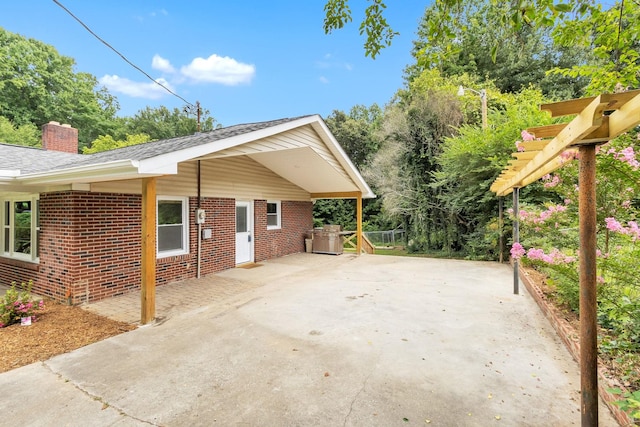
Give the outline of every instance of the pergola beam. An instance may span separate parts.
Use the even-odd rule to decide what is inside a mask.
[[[510,188],[523,186],[523,182],[531,175],[555,158],[563,151],[570,146],[592,132],[600,126],[605,109],[611,104],[611,95],[603,94],[595,98],[552,140],[515,176],[505,183],[495,184],[490,189],[500,195],[507,194],[511,191]]]

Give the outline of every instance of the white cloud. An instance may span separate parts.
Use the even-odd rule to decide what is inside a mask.
[[[124,94],[132,97],[157,100],[168,94],[167,91],[155,83],[151,82],[137,82],[114,75],[106,75],[99,79],[100,84],[104,85],[111,91]],[[160,78],[156,80],[172,91],[174,90],[166,80]]]
[[[164,58],[157,54],[155,54],[152,60],[152,68],[163,72],[170,73],[174,73],[175,71],[174,67],[171,65],[170,61]]]
[[[167,9],[161,9],[158,11],[153,11],[148,14],[152,17],[155,17],[159,15],[157,14],[160,14],[164,16],[168,16],[170,14],[165,10]]]
[[[314,61],[316,68],[325,69],[334,69],[338,68],[338,69],[342,68],[352,72],[353,68],[352,64],[345,62],[335,58],[332,54],[328,53],[323,55],[322,59]]]
[[[329,82],[328,78],[327,78],[323,76],[322,75],[319,79],[321,83],[326,84],[330,83]]]
[[[235,85],[245,83],[249,83],[255,75],[255,66],[251,64],[246,64],[239,62],[232,58],[228,57],[223,57],[213,54],[206,59],[199,57],[193,59],[190,64],[181,67],[181,73],[196,83],[220,83],[226,85]]]

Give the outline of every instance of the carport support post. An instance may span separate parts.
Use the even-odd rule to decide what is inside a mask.
[[[142,228],[141,245],[142,249],[141,260],[141,324],[147,324],[155,318],[156,254],[156,178],[144,178],[142,181]]]
[[[356,240],[357,244],[356,245],[356,249],[357,255],[360,255],[362,251],[362,231],[363,233],[362,226],[362,193],[358,193],[356,200],[356,219],[357,225]]]
[[[580,246],[579,269],[580,301],[580,350],[582,427],[594,427],[598,426],[598,390],[597,367],[597,318],[596,259],[596,167],[595,144],[579,146],[579,226]]]
[[[513,210],[514,214],[513,231],[513,243],[519,243],[519,187],[513,187]],[[519,262],[517,258],[514,258],[513,263],[514,267],[513,288],[513,294],[519,294]]]

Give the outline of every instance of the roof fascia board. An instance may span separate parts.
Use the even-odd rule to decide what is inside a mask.
[[[156,172],[164,170],[168,165],[176,165],[176,174],[177,172],[177,164],[186,161],[193,160],[249,142],[258,140],[302,126],[318,120],[319,115],[308,116],[274,126],[214,141],[208,143],[174,152],[164,154],[139,161],[140,165],[140,170],[146,173],[160,173],[164,174],[167,172]]]
[[[376,196],[366,182],[350,159],[330,131],[323,120],[320,119],[315,121],[312,125],[335,157],[356,185],[361,191],[363,198],[375,198]]]

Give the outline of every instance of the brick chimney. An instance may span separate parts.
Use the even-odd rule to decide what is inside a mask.
[[[52,121],[42,126],[42,147],[46,150],[67,152],[68,153],[78,154],[78,130],[72,127],[68,124],[60,124],[59,122]]]

